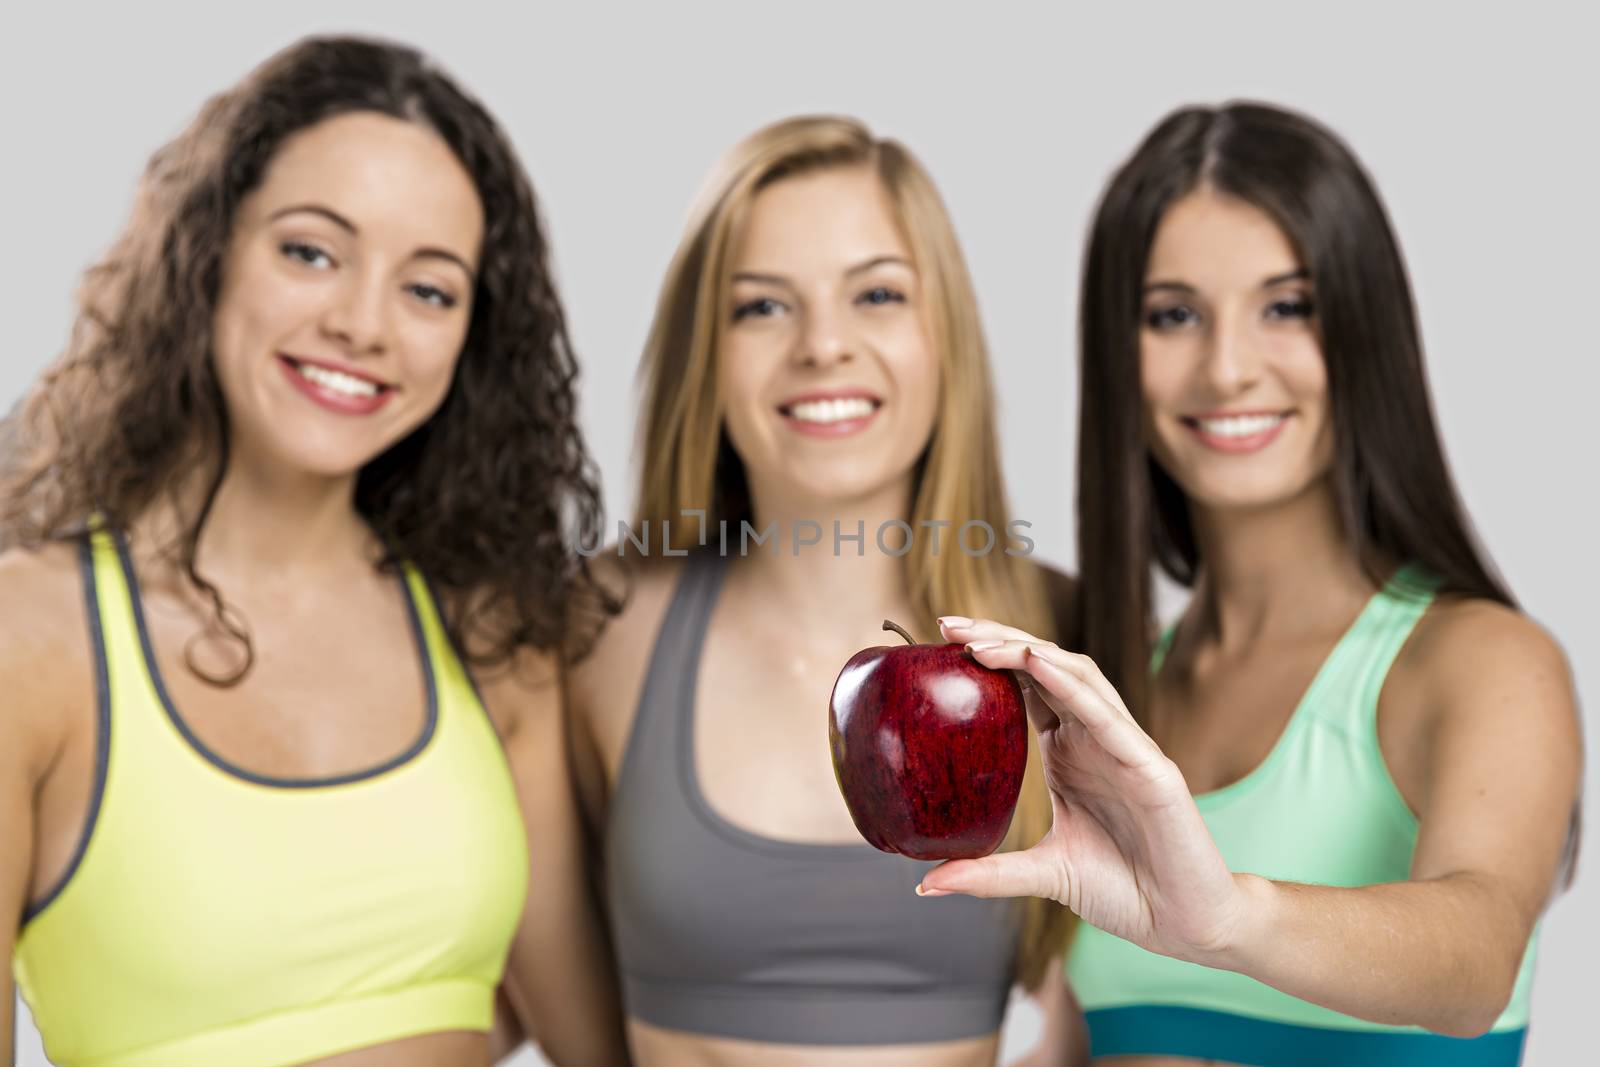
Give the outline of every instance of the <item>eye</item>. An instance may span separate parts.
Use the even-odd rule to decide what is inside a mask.
[[[1163,330],[1177,329],[1194,324],[1199,318],[1198,312],[1188,305],[1178,304],[1148,310],[1145,314],[1145,323],[1150,329]]]
[[[434,306],[449,309],[457,306],[458,301],[455,296],[434,286],[423,283],[418,283],[407,286],[407,290],[424,302]]]
[[[869,289],[857,297],[857,303],[878,306],[894,303],[904,303],[906,298],[903,293],[887,287],[880,286]]]
[[[1304,297],[1278,300],[1271,303],[1266,310],[1266,316],[1270,319],[1289,319],[1296,318],[1303,319],[1311,317],[1314,311],[1313,303],[1308,299]]]
[[[300,241],[285,241],[280,244],[280,253],[287,257],[317,269],[328,269],[335,265],[330,254],[315,245]]]
[[[733,321],[737,322],[748,317],[759,317],[764,318],[773,316],[784,309],[784,305],[768,296],[748,301],[735,307],[732,317]]]

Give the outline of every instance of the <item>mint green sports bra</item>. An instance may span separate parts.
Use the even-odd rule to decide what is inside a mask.
[[[1323,664],[1264,762],[1239,781],[1194,798],[1229,868],[1286,881],[1347,887],[1407,880],[1419,826],[1393,783],[1379,748],[1375,721],[1379,694],[1392,662],[1432,600],[1438,582],[1415,566],[1407,566],[1372,598]],[[1093,1056],[1169,1055],[1271,1067],[1332,1067],[1358,1063],[1365,1067],[1500,1067],[1520,1063],[1528,1018],[1536,936],[1530,939],[1509,1005],[1487,1034],[1470,1040],[1366,1022],[1290,996],[1249,977],[1163,957],[1083,923],[1068,954],[1066,972],[1087,1017]],[[1170,629],[1161,639],[1151,668],[1158,671],[1171,640]]]

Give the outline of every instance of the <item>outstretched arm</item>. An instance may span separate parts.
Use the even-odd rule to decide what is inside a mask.
[[[1093,925],[1158,953],[1242,973],[1306,1000],[1377,1023],[1418,1025],[1449,1035],[1474,1036],[1491,1026],[1509,997],[1527,939],[1551,892],[1575,795],[1581,758],[1570,675],[1554,642],[1520,616],[1499,609],[1462,613],[1454,632],[1435,641],[1436,662],[1418,665],[1430,680],[1428,768],[1412,877],[1404,882],[1355,888],[1294,885],[1227,870],[1179,771],[1133,719],[1112,687],[1089,660],[990,621],[945,625],[947,638],[965,641],[985,666],[1017,670],[1027,684],[1030,719],[1038,731],[1055,813],[1052,831],[1032,850],[944,864],[924,877],[924,892],[1053,896]]]

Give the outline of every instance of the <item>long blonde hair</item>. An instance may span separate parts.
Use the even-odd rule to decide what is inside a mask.
[[[905,580],[924,634],[937,633],[936,616],[954,614],[999,618],[1049,640],[1058,637],[1040,569],[1025,556],[1004,552],[1010,516],[1004,494],[986,349],[974,290],[948,214],[928,174],[906,148],[891,140],[877,139],[860,122],[840,117],[796,117],[767,126],[735,146],[715,167],[691,214],[682,242],[667,271],[640,370],[644,385],[635,530],[671,530],[670,546],[684,551],[699,542],[700,527],[683,516],[686,509],[704,509],[707,528],[751,520],[743,470],[726,437],[715,360],[730,270],[730,246],[758,191],[786,177],[832,167],[869,167],[879,177],[918,267],[942,374],[936,426],[915,471],[910,548],[902,557]],[[1070,913],[1049,900],[1026,901],[1017,957],[1019,980],[1036,987],[1051,957],[1063,949],[1070,930]],[[1021,798],[1005,847],[1033,845],[1050,827],[1051,805],[1030,735],[1030,760]],[[996,535],[990,552],[970,556],[953,540],[960,523],[982,519]],[[954,520],[938,553],[922,520]]]

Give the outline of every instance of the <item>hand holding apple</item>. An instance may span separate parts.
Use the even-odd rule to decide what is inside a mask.
[[[1053,827],[1033,848],[947,864],[928,872],[918,890],[925,895],[960,893],[989,897],[1032,895],[1053,898],[1096,927],[1158,953],[1215,965],[1218,947],[1230,944],[1248,906],[1242,883],[1228,870],[1178,769],[1133,718],[1111,684],[1087,657],[1076,655],[1018,630],[988,620],[941,619],[944,636],[963,641],[973,657],[988,667],[1015,672],[1028,680],[1027,715],[1038,735],[1045,782],[1052,795]]]
[[[905,630],[886,620],[884,629],[897,631],[908,644],[868,648],[854,655],[840,672],[830,699],[829,735],[837,781],[856,826],[866,840],[879,849],[919,859],[975,858],[994,852],[1008,831],[1027,763],[1027,730],[1021,689],[1011,671],[994,671],[978,663],[960,644],[916,644]]]

